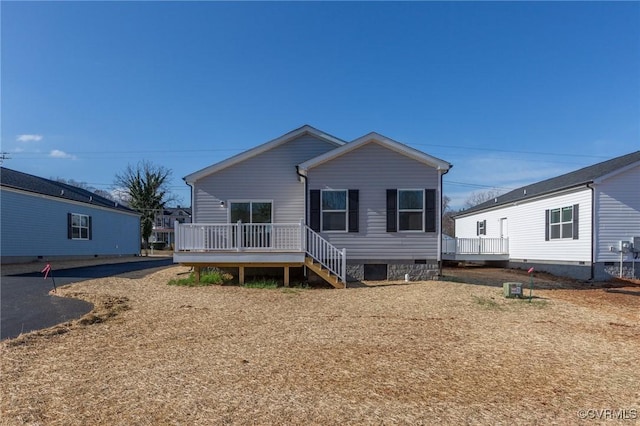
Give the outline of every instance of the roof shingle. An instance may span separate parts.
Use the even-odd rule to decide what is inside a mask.
[[[640,161],[640,151],[637,151],[599,163],[559,176],[521,187],[499,196],[496,200],[490,200],[460,212],[455,216],[460,216],[511,203],[550,193],[591,183],[600,178],[622,168]]]
[[[0,185],[4,187],[12,188],[58,198],[80,202],[121,211],[134,212],[134,211],[118,203],[84,189],[70,185],[2,167],[0,170]]]

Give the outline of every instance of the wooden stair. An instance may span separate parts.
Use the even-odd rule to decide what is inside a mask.
[[[331,285],[336,288],[345,288],[345,284],[334,274],[325,268],[319,263],[314,261],[310,256],[305,256],[305,265],[323,279]]]

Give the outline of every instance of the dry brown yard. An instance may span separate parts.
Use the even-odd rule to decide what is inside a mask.
[[[188,288],[166,286],[167,280],[188,269],[173,267],[146,276],[109,278],[79,283],[58,291],[94,302],[96,311],[75,322],[0,343],[2,358],[0,424],[85,425],[256,424],[577,424],[585,414],[590,425],[617,414],[627,418],[622,424],[640,423],[640,288],[573,290],[536,290],[534,302],[502,298],[500,288],[440,281],[340,289],[247,289],[233,286]]]

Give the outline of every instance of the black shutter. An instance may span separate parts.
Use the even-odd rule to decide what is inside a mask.
[[[436,189],[425,189],[425,232],[436,232]]]
[[[88,216],[88,239],[91,240],[92,240],[92,217],[90,216]]]
[[[348,190],[348,201],[349,205],[348,218],[348,232],[359,232],[359,190]]]
[[[573,239],[579,239],[578,231],[579,227],[579,219],[578,221],[579,215],[579,206],[580,205],[577,204],[573,205]]]
[[[480,234],[480,223],[482,222],[478,221],[476,223],[476,235],[479,236]]]
[[[310,221],[309,225],[312,230],[319,232],[320,230],[320,190],[310,190]]]
[[[487,233],[486,220],[483,220],[483,235],[486,235]]]
[[[387,232],[397,232],[397,189],[387,189]]]
[[[73,238],[72,229],[72,213],[68,213],[67,216],[67,235],[68,239],[72,239]]]
[[[550,210],[546,209],[548,210],[545,210],[545,241],[549,241],[550,239],[549,231],[550,215]]]

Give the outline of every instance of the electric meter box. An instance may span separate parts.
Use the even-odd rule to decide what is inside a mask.
[[[633,247],[633,243],[630,241],[623,240],[619,242],[619,250],[622,252],[627,253],[632,251]]]
[[[522,283],[512,282],[507,282],[503,283],[503,291],[504,297],[511,298],[518,297],[518,298],[522,297]]]

